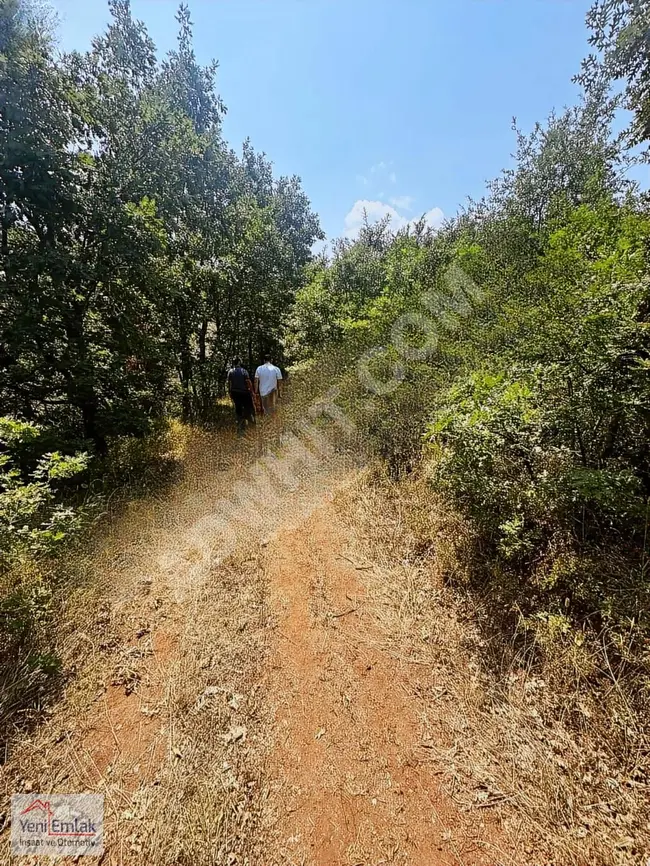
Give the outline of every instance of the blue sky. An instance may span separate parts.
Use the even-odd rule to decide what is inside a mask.
[[[575,103],[578,91],[571,81],[588,49],[584,17],[592,0],[189,0],[199,61],[219,60],[218,88],[229,110],[223,127],[227,139],[237,150],[246,136],[273,160],[277,173],[299,175],[329,237],[354,232],[364,207],[376,217],[391,209],[395,225],[427,212],[432,223],[455,212],[468,196],[479,197],[486,182],[509,163],[515,140],[510,126],[513,115],[525,130],[546,117],[552,108]],[[109,20],[105,0],[53,0],[61,19],[61,48],[84,49]],[[132,0],[133,14],[145,22],[161,53],[174,45],[176,0]]]

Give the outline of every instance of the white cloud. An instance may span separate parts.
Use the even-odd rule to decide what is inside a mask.
[[[387,216],[391,218],[391,228],[395,230],[399,229],[404,222],[404,220],[393,207],[380,201],[357,200],[345,218],[345,226],[344,233],[347,238],[355,238],[364,222],[364,211],[367,216],[369,223],[375,223]]]
[[[412,205],[414,202],[414,198],[407,195],[397,196],[390,199],[390,203],[397,208],[404,210],[410,210]]]
[[[425,225],[436,230],[440,228],[444,220],[444,212],[438,207],[434,207],[419,217],[411,220],[407,223],[413,228],[423,216]]]
[[[390,218],[390,229],[395,232],[408,226],[413,228],[420,218],[409,220],[398,212],[394,207],[381,201],[357,200],[344,219],[344,235],[352,239],[356,238],[364,222],[364,211],[370,224],[377,222],[387,216]],[[434,207],[423,215],[426,225],[434,229],[439,228],[445,218],[441,208]]]

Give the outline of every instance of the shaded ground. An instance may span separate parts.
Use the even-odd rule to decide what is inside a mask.
[[[270,500],[257,488],[265,439],[281,454],[278,426],[242,442],[227,434],[199,437],[189,447],[184,477],[168,494],[135,504],[109,528],[93,556],[95,580],[70,601],[66,665],[73,673],[63,698],[43,726],[20,743],[3,769],[2,793],[96,791],[106,797],[106,850],[102,864],[169,866],[221,864],[333,866],[396,864],[491,866],[534,863],[513,853],[512,835],[503,833],[501,803],[454,796],[449,784],[450,743],[436,724],[436,690],[446,688],[400,638],[389,601],[376,591],[382,575],[356,551],[353,525],[337,503],[343,490],[357,480],[357,471],[344,456],[325,461],[292,459],[289,473],[278,472]],[[232,500],[234,546],[222,560],[223,528],[211,519],[223,498]],[[1,861],[7,862],[9,835],[7,826],[1,836]]]

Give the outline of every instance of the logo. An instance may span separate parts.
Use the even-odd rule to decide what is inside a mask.
[[[103,854],[103,826],[104,796],[98,794],[38,795],[16,794],[11,797],[11,849],[14,856],[38,854],[51,857],[88,855],[97,856]]]

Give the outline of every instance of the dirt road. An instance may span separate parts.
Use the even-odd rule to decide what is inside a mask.
[[[337,493],[355,480],[357,471],[344,461],[302,465],[276,489],[272,507],[258,501],[260,520],[234,521],[237,543],[224,560],[218,553],[224,530],[209,521],[217,504],[241,486],[259,446],[218,440],[197,447],[183,480],[164,497],[135,505],[113,526],[96,555],[97,582],[76,599],[85,606],[73,613],[65,660],[73,671],[62,699],[41,727],[17,745],[3,772],[4,795],[19,791],[93,791],[106,797],[106,864],[220,864],[340,866],[395,864],[486,866],[513,862],[497,821],[487,809],[463,810],[449,793],[448,778],[434,756],[449,745],[433,740],[431,691],[422,690],[422,663],[394,650],[379,600],[366,586],[375,564],[359,557],[348,523],[337,507]],[[2,833],[3,857],[8,855],[8,829]]]
[[[333,503],[320,508],[297,530],[281,533],[264,559],[276,634],[269,657],[270,672],[268,694],[274,708],[274,747],[270,753],[269,773],[277,782],[275,843],[281,863],[350,864],[410,863],[422,866],[495,863],[494,842],[499,836],[494,826],[486,826],[484,816],[462,814],[443,788],[440,768],[431,757],[425,702],[413,692],[411,676],[416,660],[396,659],[382,647],[382,635],[363,581],[364,572],[373,568],[372,562],[357,562],[349,555],[350,539]]]

